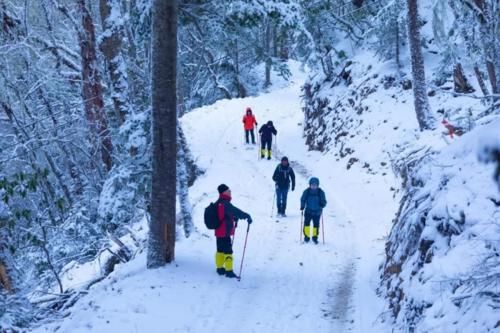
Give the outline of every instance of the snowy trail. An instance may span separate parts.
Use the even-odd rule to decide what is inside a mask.
[[[313,329],[317,332],[340,332],[362,328],[356,322],[356,306],[353,302],[355,291],[357,264],[359,258],[357,232],[353,223],[358,217],[351,216],[352,204],[344,202],[338,192],[329,189],[334,187],[324,171],[332,168],[314,168],[316,158],[323,159],[318,154],[310,159],[302,138],[302,118],[300,99],[302,78],[294,77],[297,81],[290,86],[255,98],[225,100],[203,108],[185,116],[182,122],[193,152],[201,166],[207,169],[207,174],[196,183],[191,193],[198,193],[197,187],[213,189],[220,183],[226,183],[233,189],[233,203],[250,213],[255,221],[251,228],[242,283],[235,288],[248,286],[252,289],[249,295],[238,293],[234,300],[224,300],[229,309],[225,312],[237,328],[244,322],[251,327],[261,323],[274,323],[272,327],[266,326],[267,331],[301,332]],[[327,193],[328,206],[324,211],[326,245],[299,244],[300,228],[299,199],[302,192],[307,186],[309,177],[313,174],[319,176]],[[271,119],[278,129],[276,159],[270,161],[257,159],[257,146],[250,150],[244,148],[241,118],[247,105],[252,107],[260,125]],[[280,158],[284,155],[288,156],[297,174],[297,191],[289,193],[287,213],[288,217],[275,224],[275,218],[270,218],[274,187],[271,176]],[[243,234],[235,245],[236,259],[241,253],[239,246],[243,241]],[[241,311],[240,302],[249,304],[252,310]],[[200,211],[208,201],[200,200]],[[334,179],[345,177],[335,174]],[[216,193],[212,190],[212,200]],[[371,321],[366,326],[371,327]]]
[[[358,173],[346,174],[344,162],[336,163],[334,157],[307,151],[302,135],[301,88],[306,76],[296,68],[292,68],[295,82],[267,94],[243,99],[223,100],[185,115],[181,122],[196,161],[207,172],[198,179],[190,190],[197,232],[189,239],[179,239],[176,248],[176,263],[157,270],[145,270],[145,253],[139,254],[138,258],[120,268],[78,303],[70,316],[60,323],[58,332],[344,332],[369,332],[382,307],[374,293],[376,270],[383,245],[380,239],[388,229],[380,221],[389,219],[395,208],[388,191],[381,193],[380,188],[390,187],[384,180]],[[241,282],[217,276],[214,263],[215,239],[212,232],[205,229],[202,219],[204,207],[217,198],[216,186],[225,182],[232,190],[233,204],[251,214],[254,221],[251,226]],[[299,244],[300,222],[299,199],[311,175],[319,177],[327,196],[328,205],[324,211],[325,236],[326,244]],[[258,160],[257,148],[243,145],[242,115],[247,106],[252,107],[260,125],[272,119],[278,131],[277,151],[273,160]],[[287,155],[296,171],[297,185],[294,192],[289,192],[287,218],[271,217],[274,189],[272,174],[282,155]],[[240,262],[246,230],[246,221],[241,221],[234,240],[235,271],[239,272]],[[39,328],[39,332],[52,331],[55,326]]]

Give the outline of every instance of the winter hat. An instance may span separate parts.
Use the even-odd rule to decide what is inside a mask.
[[[283,156],[281,160],[281,162],[285,161],[288,162],[288,158],[285,156]]]
[[[309,180],[309,184],[311,185],[315,184],[315,185],[319,186],[319,179],[315,177],[313,177]]]
[[[273,124],[273,122],[272,121],[268,121],[267,124],[268,126],[272,126]]]
[[[227,185],[223,184],[222,184],[218,186],[217,189],[219,194],[221,194],[229,189],[229,187]]]
[[[252,111],[253,110],[249,107],[247,107],[246,110],[247,113],[251,113]]]

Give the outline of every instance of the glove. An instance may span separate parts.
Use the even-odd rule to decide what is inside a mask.
[[[295,187],[296,186],[292,186],[291,191],[294,191]]]
[[[249,216],[247,219],[248,224],[251,224],[252,222],[252,218]]]
[[[302,207],[300,208],[301,212],[304,210],[304,207]]]

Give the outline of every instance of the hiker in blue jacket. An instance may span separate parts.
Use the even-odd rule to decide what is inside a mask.
[[[301,198],[301,204],[300,209],[304,217],[304,227],[303,231],[304,235],[304,242],[309,242],[310,238],[310,224],[312,219],[313,224],[312,237],[314,243],[318,245],[318,240],[320,217],[321,217],[323,208],[325,207],[327,203],[325,194],[323,190],[319,186],[319,179],[315,177],[312,177],[309,182],[310,187],[303,191]]]

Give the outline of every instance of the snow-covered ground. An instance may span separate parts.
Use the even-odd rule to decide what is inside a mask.
[[[384,241],[399,201],[389,189],[398,185],[388,165],[372,166],[373,173],[359,165],[347,170],[345,160],[337,161],[334,155],[307,151],[302,134],[301,87],[307,75],[293,62],[290,67],[294,74],[291,83],[256,97],[220,101],[185,115],[181,121],[197,163],[207,172],[189,189],[197,232],[189,239],[178,239],[175,263],[156,270],[146,270],[146,254],[142,253],[129,263],[119,266],[107,279],[91,288],[88,295],[79,301],[64,320],[38,328],[36,332],[88,332],[353,332],[389,332],[376,320],[385,306],[375,293],[378,281],[378,266],[382,261]],[[217,276],[214,263],[215,239],[212,232],[205,229],[202,219],[204,206],[217,198],[216,186],[223,182],[232,189],[233,204],[252,215],[254,221],[250,228],[241,282]],[[301,244],[299,199],[311,176],[320,177],[320,187],[326,191],[328,204],[324,212],[324,244]],[[244,145],[241,119],[247,106],[251,106],[260,125],[271,119],[279,132],[273,161],[259,160],[257,147]],[[297,187],[288,197],[287,219],[271,216],[274,186],[271,176],[280,158],[287,155],[297,175]],[[246,221],[241,221],[234,240],[235,268],[238,273],[246,231]],[[365,142],[365,151],[381,149],[387,142],[381,139],[374,142]]]

